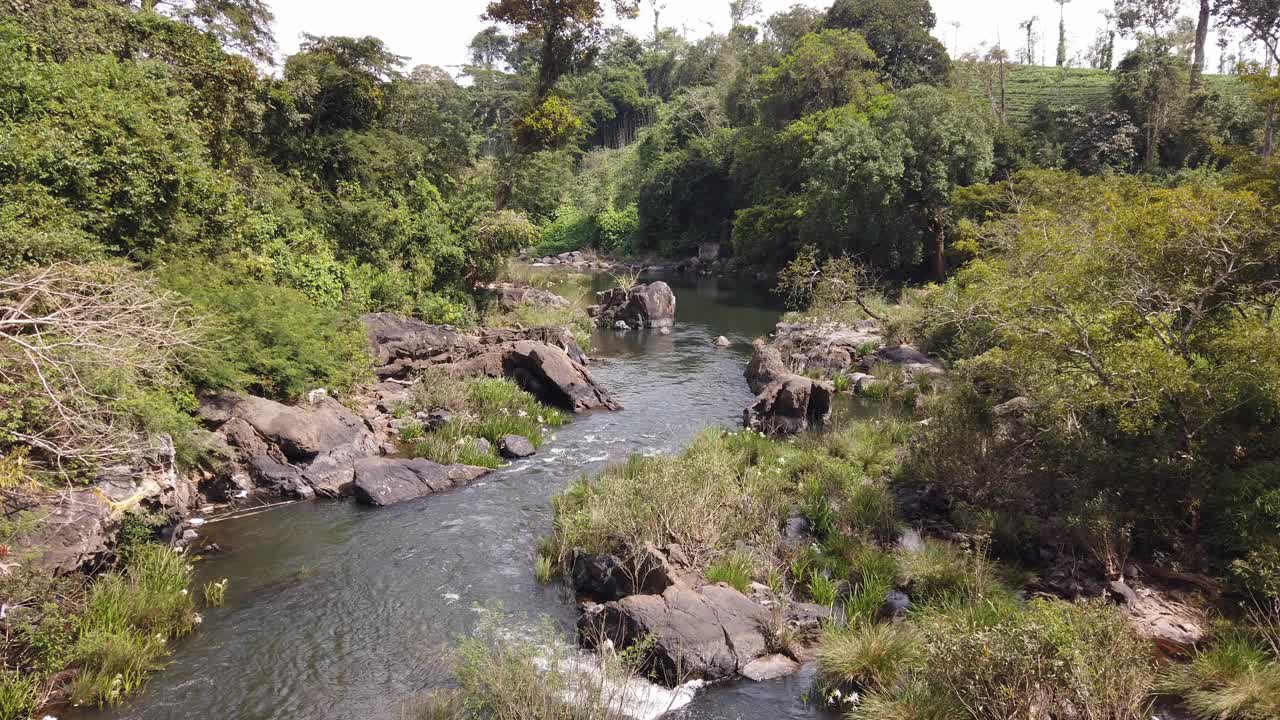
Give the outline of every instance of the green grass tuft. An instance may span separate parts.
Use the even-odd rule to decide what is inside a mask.
[[[734,553],[711,564],[707,569],[705,574],[708,581],[712,583],[725,582],[740,592],[746,593],[753,578],[753,565],[750,557],[740,553]]]

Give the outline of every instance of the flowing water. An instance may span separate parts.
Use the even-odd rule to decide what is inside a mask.
[[[186,718],[238,720],[351,720],[395,717],[405,700],[449,683],[448,650],[474,627],[482,610],[498,604],[518,622],[535,624],[546,619],[571,640],[575,612],[572,594],[560,584],[540,586],[532,576],[535,543],[551,529],[550,497],[583,473],[593,473],[634,453],[673,453],[702,428],[719,424],[737,426],[751,397],[742,376],[753,338],[770,332],[779,315],[767,293],[735,281],[669,279],[678,296],[677,324],[671,334],[600,332],[595,339],[593,374],[626,406],[621,412],[588,414],[557,430],[536,456],[505,468],[464,489],[382,509],[366,508],[348,500],[295,503],[247,517],[206,525],[204,534],[226,551],[198,563],[199,582],[226,577],[230,580],[225,606],[204,611],[200,630],[178,643],[170,665],[156,675],[142,693],[117,710],[94,717],[163,720]],[[799,701],[808,681],[803,675],[766,683],[736,682],[710,687],[677,714],[685,719],[813,718],[816,712]],[[718,334],[735,342],[730,350],[711,347]]]

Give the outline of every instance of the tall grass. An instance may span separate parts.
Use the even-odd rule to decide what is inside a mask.
[[[567,421],[567,415],[560,410],[543,405],[512,381],[504,378],[462,378],[440,369],[431,369],[425,372],[417,385],[411,407],[415,410],[447,409],[454,417],[441,428],[431,433],[414,433],[411,447],[414,455],[445,464],[462,463],[486,467],[496,467],[501,463],[495,451],[498,443],[506,434],[527,437],[536,448],[544,442],[544,428],[560,426]],[[479,452],[471,441],[475,438],[485,438],[492,446],[489,452]]]
[[[189,591],[192,569],[185,555],[155,544],[145,544],[134,549],[129,563],[123,572],[103,575],[90,587],[84,609],[78,620],[78,633],[72,652],[73,663],[81,669],[69,689],[70,699],[79,704],[111,705],[140,687],[148,675],[157,668],[166,652],[166,639],[190,632],[197,620]]]
[[[921,650],[913,629],[903,624],[849,624],[843,627],[830,627],[824,631],[816,656],[818,669],[822,683],[829,689],[880,690],[894,687],[905,674],[921,660]]]
[[[733,553],[712,563],[707,569],[705,574],[708,581],[712,583],[725,582],[740,592],[746,593],[753,578],[753,564],[750,557],[741,553]]]
[[[1223,637],[1212,647],[1197,653],[1188,664],[1170,666],[1162,674],[1158,686],[1161,691],[1182,697],[1185,706],[1198,718],[1205,720],[1270,720],[1280,717],[1280,661],[1263,642],[1240,632],[1232,632]]]

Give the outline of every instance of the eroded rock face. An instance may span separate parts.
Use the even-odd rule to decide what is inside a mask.
[[[579,412],[602,409],[615,410],[622,408],[603,387],[598,384],[584,366],[575,362],[560,348],[533,341],[519,341],[493,350],[453,366],[458,371],[465,375],[483,375],[491,377],[509,377],[544,403],[574,412]]]
[[[616,323],[623,322],[631,329],[654,328],[671,328],[674,323],[676,308],[676,298],[669,285],[661,280],[648,284],[638,284],[627,290],[617,288],[597,293],[598,304],[589,309],[599,327],[614,327]]]
[[[354,462],[354,494],[357,501],[367,505],[386,506],[440,492],[469,483],[488,473],[488,469],[466,465],[443,465],[424,459],[369,457]]]
[[[201,416],[207,426],[223,439],[227,447],[232,449],[228,472],[234,475],[236,467],[243,468],[258,487],[282,494],[305,498],[316,496],[337,497],[351,494],[354,476],[353,465],[356,460],[379,453],[381,447],[364,420],[332,398],[320,394],[313,403],[291,406],[252,396],[226,393],[207,397],[202,401]]]
[[[775,436],[796,434],[810,428],[820,428],[829,423],[835,389],[831,383],[794,374],[787,368],[778,350],[758,340],[753,344],[755,351],[745,373],[749,385],[758,398],[744,411],[743,422],[745,427]]]
[[[620,650],[651,636],[654,644],[651,654],[652,668],[668,685],[690,679],[717,680],[736,676],[757,659],[767,654],[766,632],[772,619],[769,612],[725,583],[693,589],[681,584],[672,585],[660,595],[633,595],[597,606],[580,618],[578,625],[580,640],[590,648],[609,640]]]
[[[114,467],[103,470],[92,485],[58,493],[5,499],[2,509],[4,519],[14,522],[19,531],[10,541],[10,557],[0,559],[0,574],[6,574],[19,566],[32,566],[44,572],[59,574],[97,567],[110,554],[123,518],[129,511],[139,509],[174,519],[185,517],[196,503],[198,495],[194,483],[176,472],[169,457],[148,468]]]
[[[621,407],[591,376],[584,366],[586,358],[569,333],[561,328],[537,328],[526,330],[490,330],[476,337],[463,335],[445,326],[432,326],[419,321],[386,314],[365,315],[377,363],[376,372],[382,378],[406,378],[427,367],[442,366],[466,376],[510,377],[543,402],[574,412],[601,409],[615,410]]]

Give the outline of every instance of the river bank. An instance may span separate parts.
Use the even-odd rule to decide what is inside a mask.
[[[324,501],[292,504],[269,512],[205,526],[205,534],[226,551],[197,563],[198,580],[230,578],[225,607],[206,611],[199,632],[178,644],[169,667],[157,674],[134,702],[93,717],[172,718],[202,714],[226,717],[333,718],[393,715],[405,700],[450,682],[446,651],[476,625],[476,608],[499,602],[514,619],[550,617],[572,638],[573,604],[561,588],[538,585],[531,574],[535,541],[550,530],[549,498],[582,473],[594,473],[635,453],[653,455],[675,452],[706,425],[735,425],[750,396],[741,376],[752,338],[769,332],[780,314],[757,289],[712,280],[669,279],[679,299],[678,321],[670,334],[597,331],[590,372],[625,406],[619,412],[586,414],[551,432],[538,455],[498,470],[475,484],[425,500],[372,511],[348,502]],[[780,714],[792,712],[793,693],[776,698]],[[711,342],[722,334],[734,340],[729,350],[716,350]],[[715,709],[718,688],[704,699]],[[595,282],[603,290],[613,281],[604,276]]]

